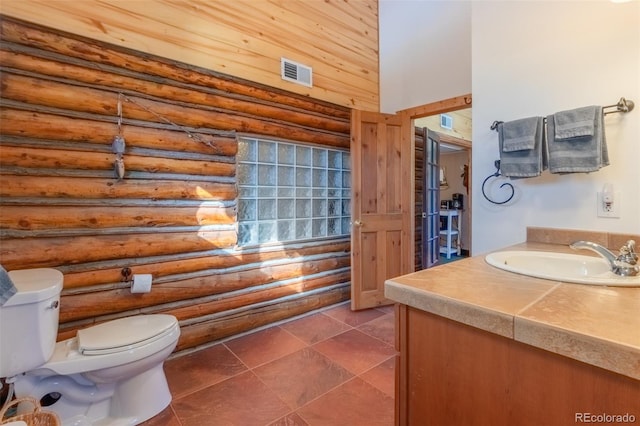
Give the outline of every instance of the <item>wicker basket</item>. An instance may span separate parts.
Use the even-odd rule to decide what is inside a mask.
[[[40,403],[36,399],[28,397],[24,397],[15,399],[5,406],[0,412],[0,425],[17,421],[23,421],[29,426],[61,426],[61,423],[56,413],[48,411],[42,411]],[[6,419],[4,417],[7,412],[11,407],[16,406],[21,403],[26,403],[33,406],[33,411],[14,415]]]

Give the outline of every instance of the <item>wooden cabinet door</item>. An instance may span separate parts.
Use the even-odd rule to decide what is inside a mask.
[[[351,145],[352,183],[352,228],[351,233],[352,257],[351,306],[353,310],[361,309],[393,303],[384,297],[384,280],[403,274],[403,257],[408,252],[405,246],[411,240],[403,230],[403,191],[412,191],[411,182],[403,182],[407,176],[402,169],[403,162],[402,135],[402,121],[400,116],[359,111],[354,110],[352,114]]]

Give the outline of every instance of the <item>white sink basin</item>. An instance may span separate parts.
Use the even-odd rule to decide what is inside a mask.
[[[485,257],[487,263],[497,268],[507,271],[533,277],[566,282],[595,285],[614,286],[640,287],[640,276],[634,276],[626,277],[617,275],[610,271],[609,264],[605,259],[598,257],[551,252],[531,251],[502,251],[489,254]]]

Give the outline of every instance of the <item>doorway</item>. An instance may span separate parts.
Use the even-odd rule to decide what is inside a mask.
[[[471,108],[466,108],[461,110],[414,119],[415,175],[414,185],[415,209],[414,221],[415,231],[415,271],[467,257],[470,253],[471,219],[470,180],[471,154]]]

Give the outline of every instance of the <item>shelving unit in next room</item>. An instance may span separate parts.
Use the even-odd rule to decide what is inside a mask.
[[[461,227],[460,215],[461,211],[454,209],[449,209],[447,210],[440,210],[440,217],[444,218],[445,228],[440,230],[440,246],[439,250],[440,254],[446,255],[447,259],[451,259],[451,254],[461,255],[461,241],[460,239],[462,230]]]

